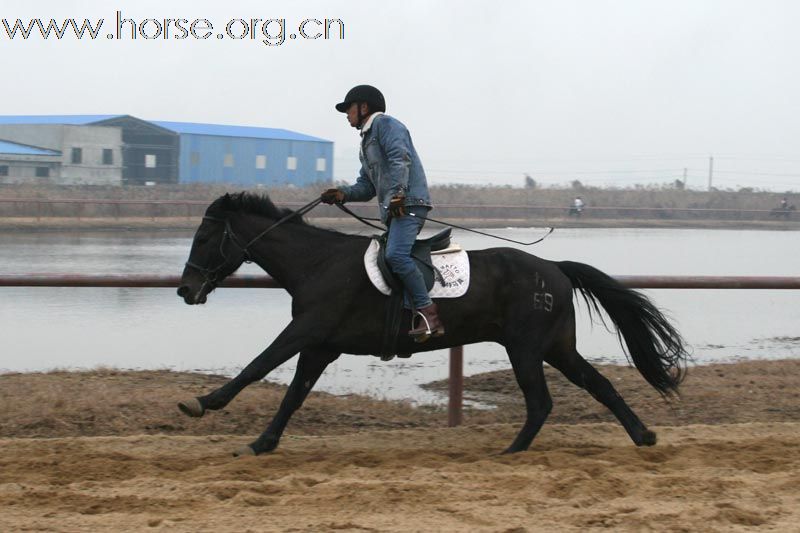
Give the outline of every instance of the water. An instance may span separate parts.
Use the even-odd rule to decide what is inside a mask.
[[[284,291],[265,289],[221,289],[212,294],[206,306],[186,306],[171,289],[61,288],[0,288],[0,371],[37,371],[58,368],[93,368],[99,366],[139,369],[174,369],[234,374],[265,348],[289,320],[290,299]],[[584,261],[611,274],[696,275],[760,275],[797,276],[800,256],[796,232],[740,230],[612,229],[562,229],[529,250],[547,259]],[[646,293],[675,320],[700,364],[741,359],[800,357],[800,333],[795,314],[797,291],[737,290],[650,290]],[[0,274],[43,273],[116,274],[178,274],[182,269],[191,243],[190,233],[138,232],[119,234],[79,232],[40,233],[8,232],[0,235]],[[447,351],[439,351],[385,363],[374,357],[342,356],[322,377],[316,389],[337,393],[360,393],[388,399],[410,399],[419,403],[442,401],[440,394],[422,390],[417,385],[447,377]],[[624,355],[614,335],[589,321],[585,306],[578,305],[578,349],[592,362],[624,362]],[[465,371],[466,375],[510,367],[502,347],[487,343],[465,347]],[[482,236],[456,231],[453,238],[470,250],[506,244]],[[530,240],[542,230],[511,228],[491,231],[513,239]],[[268,379],[288,384],[294,372],[294,359],[271,374]],[[241,273],[259,273],[257,267],[246,265]]]

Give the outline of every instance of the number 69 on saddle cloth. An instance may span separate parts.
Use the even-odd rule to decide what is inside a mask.
[[[451,244],[447,249],[431,252],[431,258],[433,266],[441,275],[441,279],[437,276],[434,284],[429,292],[430,298],[456,298],[464,295],[469,288],[470,276],[470,269],[468,253],[456,244]],[[373,239],[367,249],[364,256],[364,265],[369,278],[373,285],[384,295],[391,295],[391,289],[381,273],[377,263],[380,246],[377,240]]]

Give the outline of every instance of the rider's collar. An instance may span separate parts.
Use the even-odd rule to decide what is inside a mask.
[[[361,128],[361,136],[365,135],[368,130],[370,129],[375,118],[379,115],[385,114],[382,112],[375,112],[370,115],[364,123]]]

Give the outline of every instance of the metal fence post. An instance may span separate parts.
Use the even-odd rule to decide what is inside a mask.
[[[449,375],[449,391],[448,414],[448,426],[453,427],[461,425],[462,421],[463,387],[463,346],[459,346],[450,348]]]

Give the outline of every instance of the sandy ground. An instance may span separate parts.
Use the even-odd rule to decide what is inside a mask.
[[[184,418],[173,408],[175,400],[216,387],[224,378],[181,373],[103,371],[87,373],[8,374],[0,376],[0,531],[594,531],[797,531],[800,520],[800,400],[797,386],[798,360],[715,365],[691,369],[681,400],[668,407],[629,368],[601,367],[660,439],[654,448],[635,448],[617,423],[602,422],[604,415],[584,393],[548,374],[555,405],[552,416],[529,451],[511,456],[496,455],[513,439],[520,421],[519,395],[501,372],[468,379],[468,396],[497,402],[497,410],[465,412],[465,427],[444,428],[445,413],[435,408],[415,409],[406,404],[315,393],[292,422],[277,453],[234,460],[229,453],[261,430],[280,399],[282,387],[265,383],[251,387],[226,409],[199,420]]]

